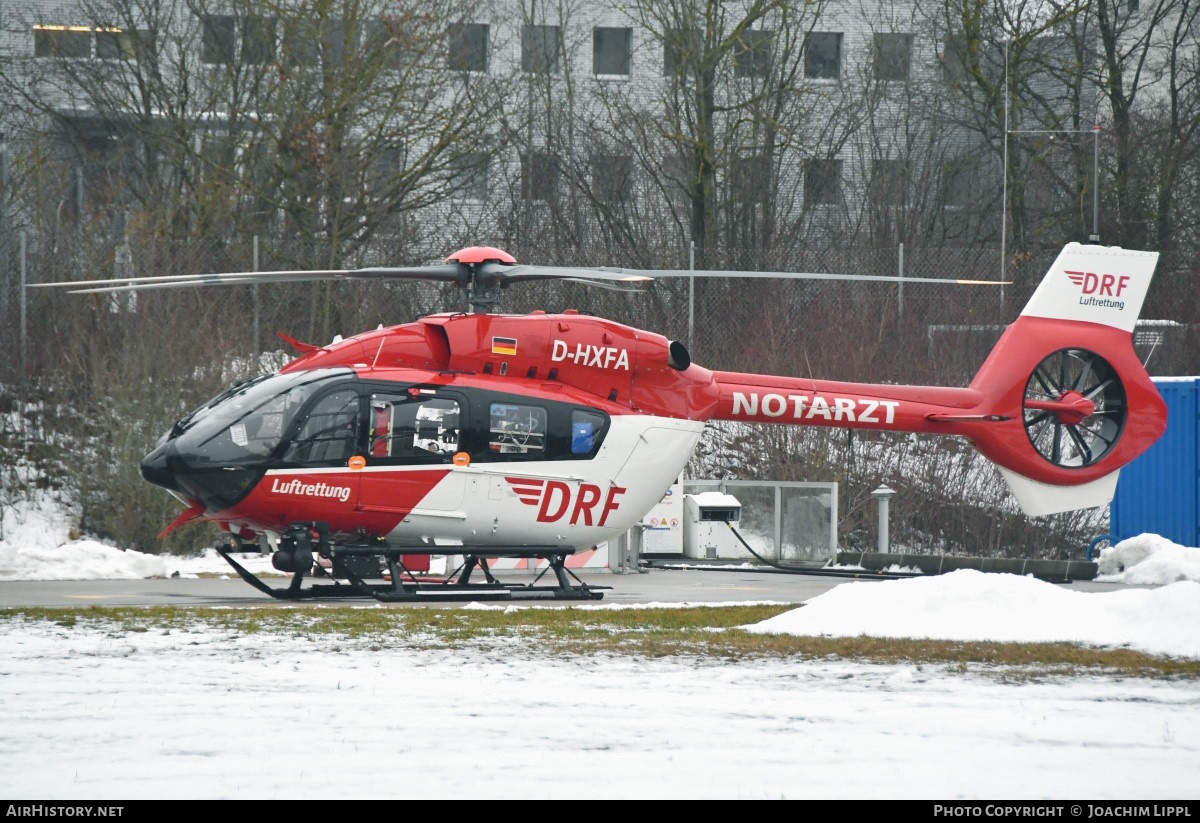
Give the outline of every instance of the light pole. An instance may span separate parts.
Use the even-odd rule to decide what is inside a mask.
[[[1002,220],[1000,246],[1001,254],[1000,281],[1006,280],[1007,191],[1008,163],[1008,138],[1010,134],[1054,133],[1075,134],[1092,133],[1094,148],[1093,171],[1093,218],[1092,233],[1088,240],[1093,243],[1098,243],[1100,239],[1098,229],[1098,139],[1101,128],[1098,121],[1088,130],[1009,130],[1009,51],[1010,39],[1004,40],[1004,125],[1002,161]],[[1001,301],[1003,304],[1003,287],[1001,287]]]
[[[1006,277],[1007,191],[1008,163],[1009,107],[1009,48],[1010,40],[1006,38],[1004,54],[1004,121],[1002,171],[1002,220],[1000,244],[1001,257],[1000,276],[1000,281],[1004,282]],[[1000,300],[1002,309],[1004,305],[1004,291],[1001,285]]]

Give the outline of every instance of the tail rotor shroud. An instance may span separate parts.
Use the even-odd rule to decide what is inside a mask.
[[[1124,428],[1128,411],[1125,388],[1117,372],[1103,357],[1086,349],[1066,347],[1048,355],[1031,372],[1025,388],[1023,404],[1024,428],[1031,444],[1044,459],[1056,466],[1071,468],[1088,466],[1101,459],[1115,447]]]

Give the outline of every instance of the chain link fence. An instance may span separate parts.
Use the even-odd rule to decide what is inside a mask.
[[[751,249],[728,250],[697,276],[660,278],[637,294],[621,294],[573,283],[535,283],[504,291],[499,311],[560,310],[571,308],[658,333],[686,344],[697,362],[711,369],[788,374],[838,380],[957,384],[970,380],[1005,326],[1015,318],[1059,250],[1015,254],[1003,269],[1009,285],[1002,285],[997,249],[917,248],[898,246],[770,255]],[[253,355],[280,347],[277,331],[320,344],[383,324],[406,323],[431,312],[466,309],[466,294],[454,287],[426,283],[361,281],[241,286],[104,295],[68,295],[64,289],[40,289],[35,284],[59,281],[279,268],[280,250],[256,236],[181,244],[132,242],[124,239],[85,243],[76,238],[17,231],[5,234],[0,250],[0,379],[9,384],[53,374],[78,350],[101,352],[112,346],[134,345],[129,333],[134,329],[155,347],[187,345],[200,365],[215,356]],[[1191,298],[1200,275],[1164,257],[1142,317],[1153,321],[1134,342],[1154,356],[1149,366],[1154,374],[1189,373],[1195,364],[1197,307]],[[720,277],[730,262],[752,271],[832,273],[893,278],[938,278],[946,283]],[[600,251],[570,265],[610,265]],[[997,285],[959,285],[957,279],[992,281]],[[371,265],[410,264],[409,260],[378,260]],[[687,269],[688,250],[676,254]],[[530,251],[523,262],[542,262]]]
[[[425,314],[466,309],[466,294],[454,286],[419,282],[325,282],[80,295],[34,285],[47,282],[293,267],[288,246],[253,236],[190,242],[66,231],[6,233],[0,246],[0,381],[7,387],[5,413],[22,404],[38,421],[42,447],[77,489],[83,502],[81,526],[146,550],[162,550],[156,531],[177,514],[178,503],[138,480],[137,464],[165,427],[235,379],[275,368],[294,353],[275,332],[319,344],[382,325],[410,322]],[[617,293],[571,282],[535,282],[504,290],[499,312],[580,310],[686,343],[696,362],[710,369],[812,377],[829,380],[967,386],[1006,324],[1013,321],[1059,250],[1014,253],[1004,267],[1008,285],[958,285],[955,279],[1000,280],[997,248],[835,248],[776,256],[753,249],[727,249],[704,260],[710,268],[940,279],[946,283],[724,277],[713,273],[660,278],[636,294]],[[714,425],[689,469],[689,477],[840,483],[839,541],[850,549],[874,545],[874,508],[869,491],[884,482],[898,490],[892,536],[895,545],[999,555],[1071,556],[1104,526],[1102,511],[1030,520],[1016,511],[991,467],[960,441],[900,440],[885,433],[769,427],[738,430]],[[1200,271],[1190,262],[1163,257],[1142,317],[1153,320],[1133,342],[1153,374],[1193,374],[1198,358],[1196,288]],[[602,245],[589,244],[557,262],[567,265],[611,265]],[[180,529],[164,546],[177,551],[212,543],[210,534]],[[681,247],[658,255],[665,265],[688,269],[692,250]],[[411,264],[383,252],[348,265]],[[543,263],[536,247],[516,255],[524,262]]]

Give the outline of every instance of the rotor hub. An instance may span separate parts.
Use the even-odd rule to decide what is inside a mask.
[[[1042,400],[1030,399],[1025,402],[1027,408],[1050,412],[1062,425],[1077,426],[1084,420],[1094,414],[1096,406],[1094,402],[1083,396],[1080,392],[1073,390],[1066,390],[1055,400]]]
[[[492,262],[507,264],[516,264],[515,258],[503,250],[488,246],[475,246],[461,249],[446,258],[446,262],[454,262],[462,264],[478,264]]]

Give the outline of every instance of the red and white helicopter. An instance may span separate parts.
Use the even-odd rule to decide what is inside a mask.
[[[498,597],[600,598],[600,587],[584,585],[564,563],[569,554],[618,537],[637,524],[681,473],[709,420],[725,420],[963,436],[999,468],[1023,510],[1032,516],[1103,505],[1112,498],[1119,469],[1146,450],[1166,429],[1166,407],[1133,349],[1131,336],[1157,262],[1157,253],[1071,243],[1064,248],[1015,322],[1008,327],[968,388],[877,385],[709,370],[693,362],[684,345],[656,334],[580,313],[510,315],[480,312],[498,288],[528,280],[571,279],[618,286],[695,272],[528,266],[491,246],[462,249],[439,266],[189,275],[49,284],[85,292],[354,278],[422,279],[455,283],[467,289],[475,312],[434,314],[320,347],[298,345],[304,352],[277,372],[240,382],[177,422],[142,461],[141,474],[189,507],[165,531],[191,521],[212,520],[235,541],[220,551],[245,580],[273,597],[371,596],[383,600]],[[494,577],[488,561],[500,557],[538,558],[555,574],[556,585],[503,584]],[[229,555],[253,547],[272,552],[274,568],[294,575],[288,588],[271,588]],[[428,569],[428,555],[452,553],[463,560],[455,571],[431,583],[413,573]],[[778,275],[792,277],[863,279],[853,275]],[[333,580],[304,586],[305,576]]]

